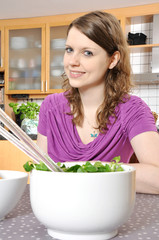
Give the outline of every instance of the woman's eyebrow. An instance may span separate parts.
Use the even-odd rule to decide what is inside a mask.
[[[95,50],[97,49],[89,46],[87,47],[80,47],[80,49],[85,50]],[[66,44],[65,47],[68,47],[75,48],[69,44]]]

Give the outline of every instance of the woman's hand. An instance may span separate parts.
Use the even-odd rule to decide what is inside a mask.
[[[145,132],[140,134],[136,136],[131,140],[131,144],[133,148],[139,162],[140,163],[132,164],[136,169],[136,191],[139,192],[144,193],[159,194],[159,134],[156,132],[151,132],[153,131],[149,132]]]

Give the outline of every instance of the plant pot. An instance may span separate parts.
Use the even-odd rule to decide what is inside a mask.
[[[24,132],[29,135],[37,135],[37,131],[38,121],[37,119],[30,119],[27,118],[23,119],[23,120],[21,124],[21,127]]]
[[[20,115],[22,114],[17,114],[19,115],[15,115],[16,124],[20,127],[21,127],[22,120],[20,119]]]

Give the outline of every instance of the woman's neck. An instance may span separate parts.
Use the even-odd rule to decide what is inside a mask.
[[[99,106],[103,103],[104,99],[104,90],[102,86],[102,88],[96,87],[97,88],[86,89],[82,90],[84,89],[79,89],[79,91],[81,99],[83,106],[84,109],[95,109],[97,110]]]

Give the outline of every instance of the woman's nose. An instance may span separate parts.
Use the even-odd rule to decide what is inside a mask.
[[[70,58],[70,62],[69,60],[70,65],[80,65],[80,58],[78,54],[74,53],[73,53]]]

